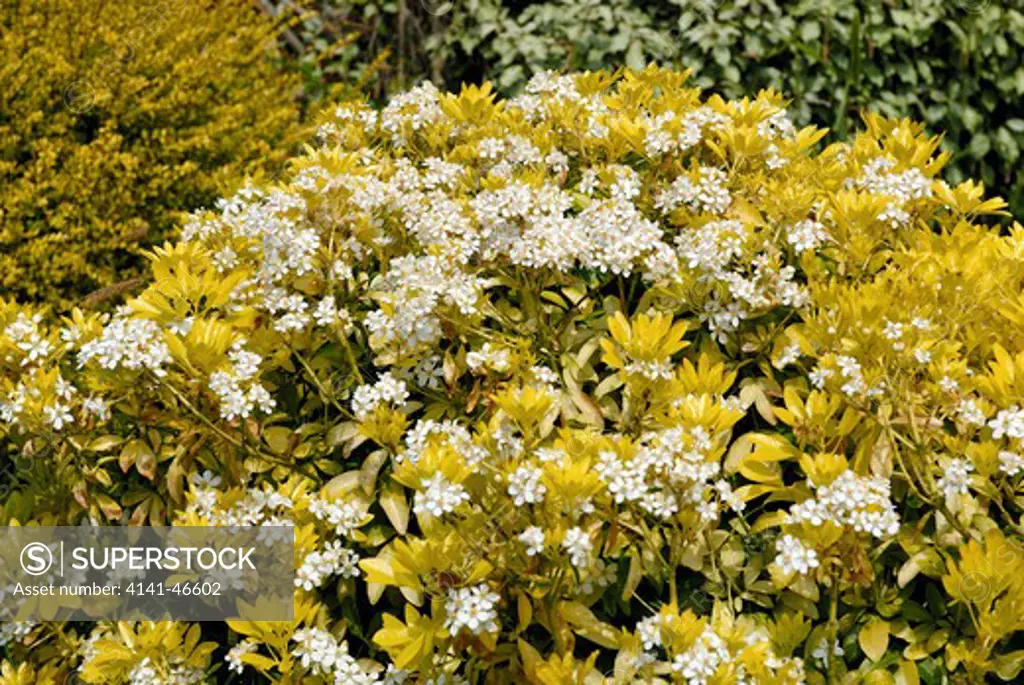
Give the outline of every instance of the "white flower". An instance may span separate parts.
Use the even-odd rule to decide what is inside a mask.
[[[8,622],[0,622],[0,648],[4,648],[10,643],[19,641],[28,635],[37,624],[30,621],[14,621]]]
[[[816,526],[828,521],[841,525],[850,526],[857,532],[866,532],[877,538],[897,534],[901,522],[890,497],[890,482],[883,478],[860,476],[851,470],[847,470],[826,486],[818,488],[815,498],[793,505],[788,512],[793,522],[808,522]]]
[[[1024,458],[1021,454],[1004,450],[999,453],[1000,470],[1010,476],[1017,476],[1024,468]]]
[[[883,334],[886,339],[893,341],[898,340],[903,336],[904,330],[903,324],[898,322],[889,322],[887,321],[883,331]]]
[[[776,549],[779,554],[776,558],[776,562],[784,573],[793,573],[806,574],[813,569],[818,568],[820,564],[816,550],[804,546],[799,539],[791,535],[787,534],[776,540]]]
[[[265,387],[260,384],[256,378],[262,358],[257,354],[244,349],[244,341],[237,341],[228,352],[231,364],[228,368],[214,372],[209,377],[209,388],[219,397],[221,417],[229,421],[240,417],[247,418],[258,408],[265,413],[270,413],[277,404]]]
[[[593,547],[593,543],[589,536],[579,527],[573,527],[566,531],[562,546],[570,556],[570,560],[573,566],[579,569],[583,569],[589,566],[589,562]]]
[[[525,504],[536,504],[542,502],[547,491],[547,487],[540,483],[543,473],[541,469],[534,467],[524,466],[519,468],[509,476],[508,494],[513,498],[516,506],[521,506]]]
[[[526,552],[528,556],[536,556],[543,552],[545,541],[545,532],[539,527],[535,526],[531,526],[517,537],[526,547]]]
[[[663,645],[662,635],[661,634],[662,618],[660,614],[656,614],[640,620],[636,626],[635,631],[641,639],[643,646],[646,651],[651,651]]]
[[[191,480],[193,487],[198,489],[205,488],[217,488],[222,482],[221,477],[206,469],[203,473],[196,473],[192,475]]]
[[[730,484],[723,480],[718,480],[713,484],[723,502],[729,506],[731,510],[737,513],[741,513],[746,509],[746,504],[738,493],[734,491]]]
[[[110,412],[109,407],[102,397],[91,396],[82,401],[82,407],[83,410],[96,416],[99,421],[107,421],[110,417]]]
[[[995,417],[987,423],[993,432],[992,437],[995,439],[1001,439],[1004,435],[1011,438],[1018,439],[1024,438],[1024,411],[1017,405],[1013,405],[1007,409],[999,411]]]
[[[819,367],[815,367],[808,375],[811,382],[815,387],[820,389],[824,387],[826,380],[834,374],[834,370]]]
[[[318,326],[329,326],[339,322],[339,314],[334,296],[333,295],[322,298],[313,312],[313,316]]]
[[[291,638],[296,644],[292,653],[298,660],[312,675],[329,677],[336,683],[348,685],[369,685],[379,681],[375,675],[365,672],[348,652],[346,641],[338,642],[330,632],[319,628],[303,628],[296,631]]]
[[[354,503],[345,501],[333,502],[319,497],[310,498],[309,510],[316,518],[333,526],[336,534],[340,536],[348,536],[366,521],[367,517]]]
[[[57,402],[52,405],[43,406],[43,413],[46,423],[50,425],[54,430],[60,430],[66,425],[72,424],[74,421],[73,417],[68,407]]]
[[[790,227],[787,233],[787,242],[792,245],[797,253],[801,253],[808,250],[814,250],[830,237],[823,225],[816,221],[807,219],[797,222],[794,226]]]
[[[390,404],[396,407],[404,406],[408,398],[408,391],[405,382],[397,379],[390,371],[383,374],[375,384],[359,386],[353,393],[352,406],[353,412],[359,420],[365,420],[379,404]]]
[[[446,617],[444,626],[453,637],[464,630],[475,635],[499,631],[498,617],[496,606],[500,599],[499,595],[491,591],[485,583],[467,588],[449,589],[445,605]]]
[[[159,376],[164,375],[163,365],[171,361],[170,351],[162,338],[163,333],[156,322],[147,319],[129,318],[118,316],[105,326],[99,337],[82,345],[78,354],[79,365],[83,366],[94,359],[105,369],[112,370],[123,367],[133,370],[149,369]]]
[[[453,512],[461,505],[471,500],[463,485],[451,482],[442,474],[438,473],[423,480],[421,484],[421,490],[417,491],[414,496],[413,511],[418,515],[428,514],[437,517]]]
[[[466,362],[472,371],[481,371],[486,368],[489,368],[502,373],[508,369],[510,361],[510,352],[506,349],[493,348],[490,343],[485,343],[482,348],[478,351],[469,352],[466,356]]]
[[[307,591],[311,591],[321,586],[326,579],[335,575],[340,575],[344,578],[354,578],[359,576],[360,572],[358,567],[359,555],[352,550],[342,547],[341,542],[336,540],[327,544],[323,551],[314,551],[307,555],[302,565],[296,572],[294,583],[296,587],[301,587]]]
[[[812,653],[812,657],[820,662],[827,668],[830,658],[830,656],[827,643],[823,638],[816,646]],[[836,656],[842,656],[844,653],[844,649],[842,648],[837,640],[833,645],[832,654]]]
[[[957,458],[950,461],[943,471],[942,475],[937,482],[937,487],[944,492],[946,497],[951,497],[960,494],[966,494],[968,490],[970,472],[974,470],[974,464],[965,459]]]
[[[247,638],[233,646],[228,652],[225,657],[225,661],[227,662],[229,671],[238,674],[242,674],[246,665],[241,659],[242,655],[255,653],[258,649],[259,645],[255,642]]]
[[[801,355],[800,345],[794,344],[786,347],[776,363],[777,368],[782,369],[797,362]]]
[[[957,406],[957,411],[961,419],[967,424],[979,426],[984,426],[986,422],[985,415],[973,398],[966,398],[960,400]]]
[[[676,655],[672,664],[672,670],[680,675],[688,685],[705,685],[708,679],[714,676],[720,665],[730,662],[731,656],[726,644],[711,628],[707,627],[694,643],[686,652]]]

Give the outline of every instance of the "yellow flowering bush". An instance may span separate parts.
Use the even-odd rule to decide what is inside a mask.
[[[23,299],[47,301],[66,311],[70,300],[139,275],[144,262],[139,252],[172,237],[179,213],[213,204],[223,187],[254,171],[279,168],[296,136],[299,112],[294,104],[301,82],[299,75],[280,70],[269,57],[278,29],[244,0],[204,3],[187,0],[106,2],[102,0],[11,0],[0,16],[0,100],[0,290]]]
[[[187,222],[180,241],[152,251],[154,278],[145,291],[111,314],[73,312],[59,322],[10,301],[0,309],[0,413],[9,477],[2,515],[11,524],[291,525],[295,533],[295,621],[288,623],[156,624],[6,624],[0,633],[3,683],[56,682],[70,673],[85,683],[202,682],[252,677],[260,682],[470,684],[976,683],[1017,680],[1024,664],[1024,550],[1020,547],[1024,425],[1024,228],[1003,232],[984,223],[1004,206],[971,181],[953,188],[936,178],[947,158],[919,124],[871,116],[853,141],[821,147],[822,130],[793,128],[775,91],[736,101],[702,97],[683,73],[652,67],[638,71],[538,75],[521,96],[499,101],[487,85],[445,95],[426,83],[376,110],[361,103],[339,107],[320,125],[319,138],[279,184],[248,187]]]

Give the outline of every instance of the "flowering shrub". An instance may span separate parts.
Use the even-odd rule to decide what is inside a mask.
[[[394,3],[318,0],[309,3],[313,26],[374,24],[355,45],[329,61],[329,68],[363,81],[365,66],[376,73],[373,60],[386,48],[396,68],[366,83],[378,97],[423,76],[455,86],[493,76],[498,92],[517,94],[534,74],[547,69],[596,69],[620,63],[639,68],[651,60],[694,69],[695,84],[731,99],[768,87],[786,90],[789,117],[797,124],[828,125],[839,140],[858,126],[861,109],[918,118],[943,135],[942,149],[955,153],[944,167],[943,178],[954,184],[973,177],[1004,197],[1018,217],[1024,210],[1024,174],[1020,174],[1024,119],[1020,117],[1024,85],[1024,7],[1014,0],[847,0],[836,2],[753,0],[536,0],[525,2],[502,0],[426,0]],[[285,9],[291,0],[263,0]]]
[[[982,222],[1004,206],[970,181],[954,188],[935,178],[947,158],[918,124],[870,116],[857,138],[820,149],[821,130],[793,128],[776,92],[738,101],[703,100],[684,74],[652,67],[639,72],[539,75],[521,96],[499,102],[486,85],[444,95],[426,83],[377,110],[361,105],[338,107],[283,185],[247,188],[187,223],[182,242],[153,251],[153,283],[112,315],[73,313],[58,323],[10,302],[0,309],[1,418],[12,469],[4,520],[19,523],[288,524],[296,531],[294,623],[9,625],[1,634],[3,683],[44,682],[72,671],[85,683],[198,682],[231,674],[282,682],[369,683],[942,683],[1016,679],[1023,664],[1024,555],[1019,545],[1024,428],[1024,228],[1003,235]]]
[[[267,57],[278,30],[245,0],[204,3],[187,0],[106,2],[102,0],[11,0],[0,16],[0,100],[0,290],[28,300],[47,301],[66,312],[75,298],[139,275],[145,261],[139,253],[173,236],[179,213],[214,203],[223,185],[236,183],[248,173],[280,167],[298,133],[299,112],[293,103],[302,82],[296,74],[283,71]]]

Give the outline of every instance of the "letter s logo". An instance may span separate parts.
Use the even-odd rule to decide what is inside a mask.
[[[53,556],[51,551],[48,546],[40,542],[34,542],[25,546],[21,553],[20,560],[23,570],[30,575],[35,576],[41,575],[49,570],[53,563]]]

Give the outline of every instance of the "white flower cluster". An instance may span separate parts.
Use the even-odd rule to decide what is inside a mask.
[[[380,126],[383,130],[394,134],[396,144],[403,144],[406,139],[407,130],[416,131],[427,125],[440,121],[446,117],[439,104],[441,93],[432,83],[425,81],[418,86],[397,95],[391,99],[380,115]]]
[[[663,646],[662,631],[663,620],[661,614],[655,614],[639,620],[635,627],[635,631],[640,638],[645,651],[652,652],[658,648]]]
[[[230,369],[217,371],[210,375],[209,387],[219,397],[221,417],[229,421],[237,418],[248,418],[257,406],[263,413],[270,413],[277,404],[265,387],[255,380],[262,360],[259,355],[244,349],[244,341],[239,341],[234,344],[229,352],[229,358],[232,363]]]
[[[377,348],[393,345],[408,352],[419,346],[429,346],[441,338],[441,329],[437,311],[442,305],[455,306],[462,315],[473,316],[478,313],[476,305],[484,288],[481,280],[462,271],[453,263],[432,255],[422,256],[406,255],[392,261],[388,272],[379,281],[380,298],[391,310],[390,314],[381,309],[370,312],[364,320],[372,335],[371,343]]]
[[[29,391],[21,382],[16,387],[9,392],[5,400],[0,402],[0,420],[9,424],[16,424],[20,416],[25,410],[25,403],[28,398]]]
[[[688,685],[705,685],[722,664],[728,663],[731,658],[731,654],[724,640],[708,626],[686,652],[676,655],[672,664],[672,670],[681,676]]]
[[[829,234],[823,225],[816,220],[806,219],[798,222],[789,228],[787,232],[787,241],[798,254],[806,251],[815,249],[830,238]]]
[[[868,392],[868,387],[863,377],[861,364],[858,360],[851,356],[845,355],[840,355],[836,359],[841,375],[845,382],[841,387],[841,391],[848,396],[855,396]]]
[[[629,375],[638,375],[651,381],[666,380],[670,380],[674,375],[674,368],[671,360],[651,360],[631,361],[625,365],[624,371]]]
[[[339,641],[329,632],[320,628],[303,628],[295,631],[291,638],[296,644],[292,651],[293,656],[314,676],[320,676],[337,685],[369,685],[380,682],[378,676],[363,669],[349,653],[345,640]]]
[[[1019,453],[1004,450],[999,453],[1000,470],[1009,476],[1013,477],[1024,471],[1024,456]]]
[[[993,419],[989,421],[988,425],[993,430],[993,439],[1002,439],[1004,436],[1015,439],[1024,439],[1024,411],[1017,405],[1013,405],[1007,409],[999,411]]]
[[[593,93],[587,96],[580,94],[576,86],[575,79],[570,75],[558,74],[554,72],[542,72],[534,75],[526,85],[522,94],[506,102],[510,110],[521,110],[529,121],[535,122],[549,114],[553,109],[567,105],[573,105],[582,107],[581,126],[589,137],[607,137],[607,127],[599,121],[600,116],[609,111],[600,93]],[[575,130],[565,132],[578,135]]]
[[[42,314],[35,314],[30,318],[22,311],[14,321],[6,326],[3,332],[24,355],[21,361],[23,366],[44,360],[52,349],[51,343],[43,338],[38,325],[42,319]]]
[[[8,644],[19,641],[28,635],[37,624],[30,621],[8,621],[0,622],[0,648],[5,648]]]
[[[965,398],[958,401],[956,409],[960,419],[966,424],[980,427],[985,426],[986,422],[985,414],[973,398]]]
[[[161,367],[172,359],[170,351],[163,339],[163,332],[157,323],[148,319],[130,318],[126,316],[115,316],[103,329],[99,337],[82,345],[78,354],[79,365],[83,366],[94,359],[105,369],[112,370],[123,368],[134,370],[148,369],[160,377],[167,372]]]
[[[664,212],[670,212],[684,205],[694,212],[705,212],[713,214],[723,214],[732,204],[732,197],[727,187],[728,177],[724,171],[715,167],[700,168],[698,179],[695,183],[689,175],[682,175],[675,179],[669,188],[658,197],[656,206]]]
[[[339,575],[344,578],[354,578],[360,576],[360,571],[357,565],[360,557],[355,551],[343,547],[340,541],[332,541],[327,544],[323,551],[312,552],[306,556],[301,567],[296,571],[295,586],[300,587],[307,591],[311,591],[321,586],[326,579],[332,576]]]
[[[495,371],[502,372],[507,371],[510,363],[510,353],[508,349],[500,348],[493,346],[489,343],[485,343],[480,350],[467,353],[466,358],[466,362],[470,369],[474,371],[481,371],[485,369],[491,369]]]
[[[536,556],[542,553],[545,545],[546,537],[544,531],[540,527],[534,526],[530,526],[517,537],[525,545],[527,555],[531,557]]]
[[[507,492],[513,499],[516,506],[522,506],[526,504],[536,504],[542,502],[548,489],[540,481],[544,472],[538,468],[530,466],[520,466],[509,477]]]
[[[740,660],[742,652],[748,647],[758,645],[770,639],[760,628],[748,634],[743,645],[734,651],[718,632],[709,624],[686,651],[674,657],[670,668],[688,685],[705,685],[709,682],[719,682],[715,677],[720,668],[734,664],[730,682],[741,684],[753,683]],[[763,654],[763,664],[772,672],[773,682],[800,685],[805,682],[805,668],[802,659],[790,657],[778,658],[769,647]],[[657,660],[657,650],[663,646],[662,630],[665,622],[660,614],[639,621],[635,629],[642,641],[645,651],[637,665],[642,665]]]
[[[739,221],[730,219],[710,221],[677,236],[675,240],[679,262],[688,269],[695,271],[699,281],[721,286],[728,294],[728,300],[713,298],[705,303],[705,310],[701,317],[720,341],[724,342],[728,334],[736,330],[740,322],[750,316],[753,311],[777,304],[798,308],[808,302],[809,294],[795,279],[797,270],[792,266],[782,266],[778,257],[759,250],[763,240],[751,227]]]
[[[892,201],[877,219],[890,223],[894,227],[905,226],[911,217],[904,206],[915,199],[932,197],[931,181],[915,166],[898,173],[890,171],[896,166],[893,160],[879,156],[864,165],[861,177],[851,182],[852,186],[876,195],[892,198]]]
[[[595,470],[605,483],[615,502],[619,504],[640,499],[647,493],[648,487],[646,480],[650,461],[643,459],[636,459],[622,460],[615,452],[603,451],[598,455],[599,461]]]
[[[814,498],[792,506],[789,511],[790,520],[795,523],[806,522],[818,527],[828,521],[841,526],[851,526],[855,531],[868,533],[877,538],[894,535],[898,532],[900,524],[899,516],[890,498],[890,482],[885,478],[860,476],[851,470],[846,470],[830,484],[817,488]]]
[[[159,673],[153,666],[150,657],[145,657],[133,667],[128,676],[128,684],[133,685],[196,685],[205,681],[205,674],[201,668],[179,665],[169,667],[168,672],[164,674]]]
[[[249,488],[244,497],[225,510],[219,509],[219,491],[204,479],[193,484],[190,502],[185,511],[189,513],[195,513],[210,520],[211,524],[222,526],[258,526],[275,527],[289,527],[293,525],[290,514],[294,504],[290,498],[270,489]]]
[[[247,638],[241,641],[232,647],[225,656],[229,672],[240,675],[243,673],[246,665],[241,659],[242,655],[255,653],[258,649],[259,645],[255,642]]]
[[[645,433],[641,438],[639,448],[632,457],[624,458],[609,450],[600,452],[595,470],[607,487],[609,493],[617,504],[636,502],[649,513],[659,518],[668,519],[677,513],[684,504],[694,507],[705,521],[712,521],[718,518],[719,507],[715,502],[713,494],[718,493],[718,501],[736,511],[743,511],[745,504],[724,480],[713,481],[721,471],[720,461],[706,457],[714,445],[704,428],[697,426],[688,430],[681,427]],[[683,502],[676,494],[683,492]]]
[[[436,473],[422,481],[420,489],[414,494],[413,510],[418,516],[427,515],[439,517],[454,511],[461,505],[470,501],[470,496],[462,484],[450,482],[442,473]]]
[[[336,501],[330,501],[320,496],[310,497],[309,506],[309,511],[319,520],[324,522],[333,527],[336,534],[345,537],[350,536],[352,532],[367,522],[370,517],[354,503],[342,500]]]
[[[947,498],[962,494],[967,494],[968,490],[970,474],[974,469],[974,465],[969,460],[962,458],[956,458],[949,461],[943,470],[941,475],[936,484]]]
[[[409,395],[405,382],[397,379],[390,371],[383,374],[375,384],[368,384],[360,386],[353,392],[352,407],[353,412],[359,420],[363,420],[370,416],[379,404],[390,404],[396,407],[400,407],[406,403]]]
[[[396,456],[396,461],[400,462],[406,460],[417,463],[423,451],[432,440],[443,440],[462,457],[467,464],[472,467],[483,461],[489,454],[488,450],[481,445],[474,443],[470,432],[463,426],[450,420],[440,422],[429,419],[421,419],[404,435],[405,449]]]
[[[466,588],[448,589],[445,607],[446,616],[444,626],[453,637],[464,630],[475,635],[499,631],[498,615],[496,607],[500,599],[499,595],[491,591],[485,583]]]
[[[571,564],[579,569],[586,569],[590,564],[590,559],[593,552],[593,542],[589,535],[580,527],[574,527],[567,530],[561,546],[569,553]]]
[[[675,111],[668,111],[650,119],[645,138],[645,148],[650,156],[659,156],[670,153],[679,153],[693,147],[701,142],[705,128],[713,130],[728,123],[728,118],[707,106],[702,106],[679,117]]]
[[[786,534],[776,540],[776,549],[778,553],[776,561],[783,573],[793,573],[806,574],[820,565],[817,550],[805,547],[801,541],[792,535]]]

